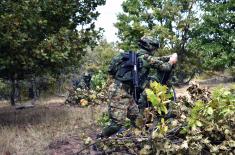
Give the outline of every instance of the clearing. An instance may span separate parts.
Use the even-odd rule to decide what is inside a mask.
[[[0,103],[0,153],[8,155],[12,154],[23,155],[35,154],[64,155],[70,155],[75,154],[85,147],[86,142],[95,140],[96,134],[100,132],[101,128],[97,122],[102,113],[107,111],[107,105],[95,105],[82,108],[80,107],[75,107],[64,105],[65,98],[61,97],[53,97],[37,101],[36,106],[32,108],[17,110],[13,107],[9,107],[7,103],[4,102]],[[180,88],[176,88],[177,96],[187,95],[186,90],[188,86],[184,86]],[[206,87],[213,90],[217,84],[203,84],[202,87]],[[225,83],[220,86],[227,87],[235,84],[235,83]],[[89,149],[82,151],[82,154],[92,154]]]

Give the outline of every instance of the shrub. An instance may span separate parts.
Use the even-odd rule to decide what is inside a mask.
[[[100,71],[99,72],[92,76],[91,82],[91,86],[93,90],[100,91],[105,87],[107,79],[107,76],[104,72]]]
[[[11,88],[10,89],[10,84],[8,84],[4,81],[0,79],[0,99],[5,99],[9,98],[9,96]]]
[[[235,95],[234,90],[231,90],[223,88],[219,88],[211,93],[206,89],[200,89],[197,85],[193,85],[188,88],[191,98],[181,97],[178,98],[178,102],[172,105],[172,111],[169,116],[169,111],[167,103],[171,103],[170,98],[166,87],[155,82],[150,84],[150,88],[146,90],[148,100],[152,103],[152,107],[146,108],[143,114],[142,123],[144,124],[138,128],[133,127],[121,134],[117,135],[116,139],[112,139],[99,145],[109,151],[113,150],[117,151],[126,150],[126,153],[141,154],[234,154],[235,148],[235,129],[234,131],[235,123]]]

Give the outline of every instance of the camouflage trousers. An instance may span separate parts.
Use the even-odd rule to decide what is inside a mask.
[[[129,86],[125,85],[118,81],[116,81],[112,83],[109,88],[109,97],[110,101],[109,106],[109,116],[112,121],[119,125],[123,126],[125,123],[127,119],[127,118],[131,120],[136,120],[134,119],[138,116],[139,110],[137,104],[136,105],[133,96],[128,93],[129,89],[130,89]]]

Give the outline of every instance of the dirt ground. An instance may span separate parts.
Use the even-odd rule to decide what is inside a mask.
[[[10,155],[13,154],[19,155],[32,154],[66,155],[71,155],[76,154],[84,148],[88,147],[79,154],[94,154],[85,143],[91,143],[95,141],[97,133],[101,132],[101,127],[97,123],[97,121],[103,112],[107,111],[107,105],[101,105],[91,106],[83,108],[79,107],[71,107],[63,104],[66,98],[53,97],[46,100],[39,101],[34,108],[18,110],[12,107],[7,106],[7,103],[0,103],[0,154]],[[185,86],[176,88],[177,97],[185,95],[187,96],[187,90],[188,86]],[[207,84],[200,87],[205,87],[211,90],[219,85]],[[224,84],[221,84],[221,87],[228,87],[235,84],[235,83],[228,83]]]
[[[9,155],[13,154],[18,155],[46,154],[51,155],[68,155],[75,154],[80,150],[85,147],[85,141],[91,140],[96,138],[96,134],[100,132],[101,129],[99,125],[97,125],[97,121],[102,113],[102,112],[106,111],[105,105],[92,106],[84,107],[71,107],[64,104],[65,98],[60,98],[52,97],[54,98],[47,99],[43,102],[37,103],[35,107],[26,109],[17,110],[13,107],[8,106],[3,102],[0,109],[0,154],[4,154]],[[89,154],[86,149],[83,153],[85,154]]]

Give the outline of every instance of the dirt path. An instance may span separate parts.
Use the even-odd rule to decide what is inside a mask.
[[[72,155],[76,154],[81,150],[83,149],[85,150],[80,153],[81,154],[91,154],[91,152],[90,148],[85,145],[85,141],[88,139],[92,140],[90,142],[94,141],[96,138],[96,133],[99,133],[95,130],[90,128],[86,130],[84,136],[79,135],[75,136],[72,136],[65,139],[59,140],[57,140],[49,144],[47,152],[51,155]],[[99,127],[94,125],[93,128],[99,128]],[[87,138],[83,137],[86,135]],[[87,148],[88,149],[85,149],[83,148]]]
[[[96,138],[97,133],[101,132],[101,128],[97,123],[98,115],[105,111],[105,107],[100,105],[96,106],[98,107],[93,107],[93,109],[79,108],[75,108],[79,114],[84,114],[82,118],[79,120],[79,124],[83,124],[84,126],[83,125],[82,129],[80,125],[76,126],[73,127],[75,128],[79,128],[77,132],[78,133],[68,134],[70,133],[67,134],[70,135],[63,139],[59,138],[49,144],[47,149],[46,152],[51,155],[73,155],[75,154],[84,148],[88,146],[84,144],[87,142],[90,143],[94,141]],[[89,149],[85,149],[81,154],[83,154],[90,155],[91,153]],[[90,116],[87,115],[89,112]],[[99,113],[97,116],[97,112]]]

